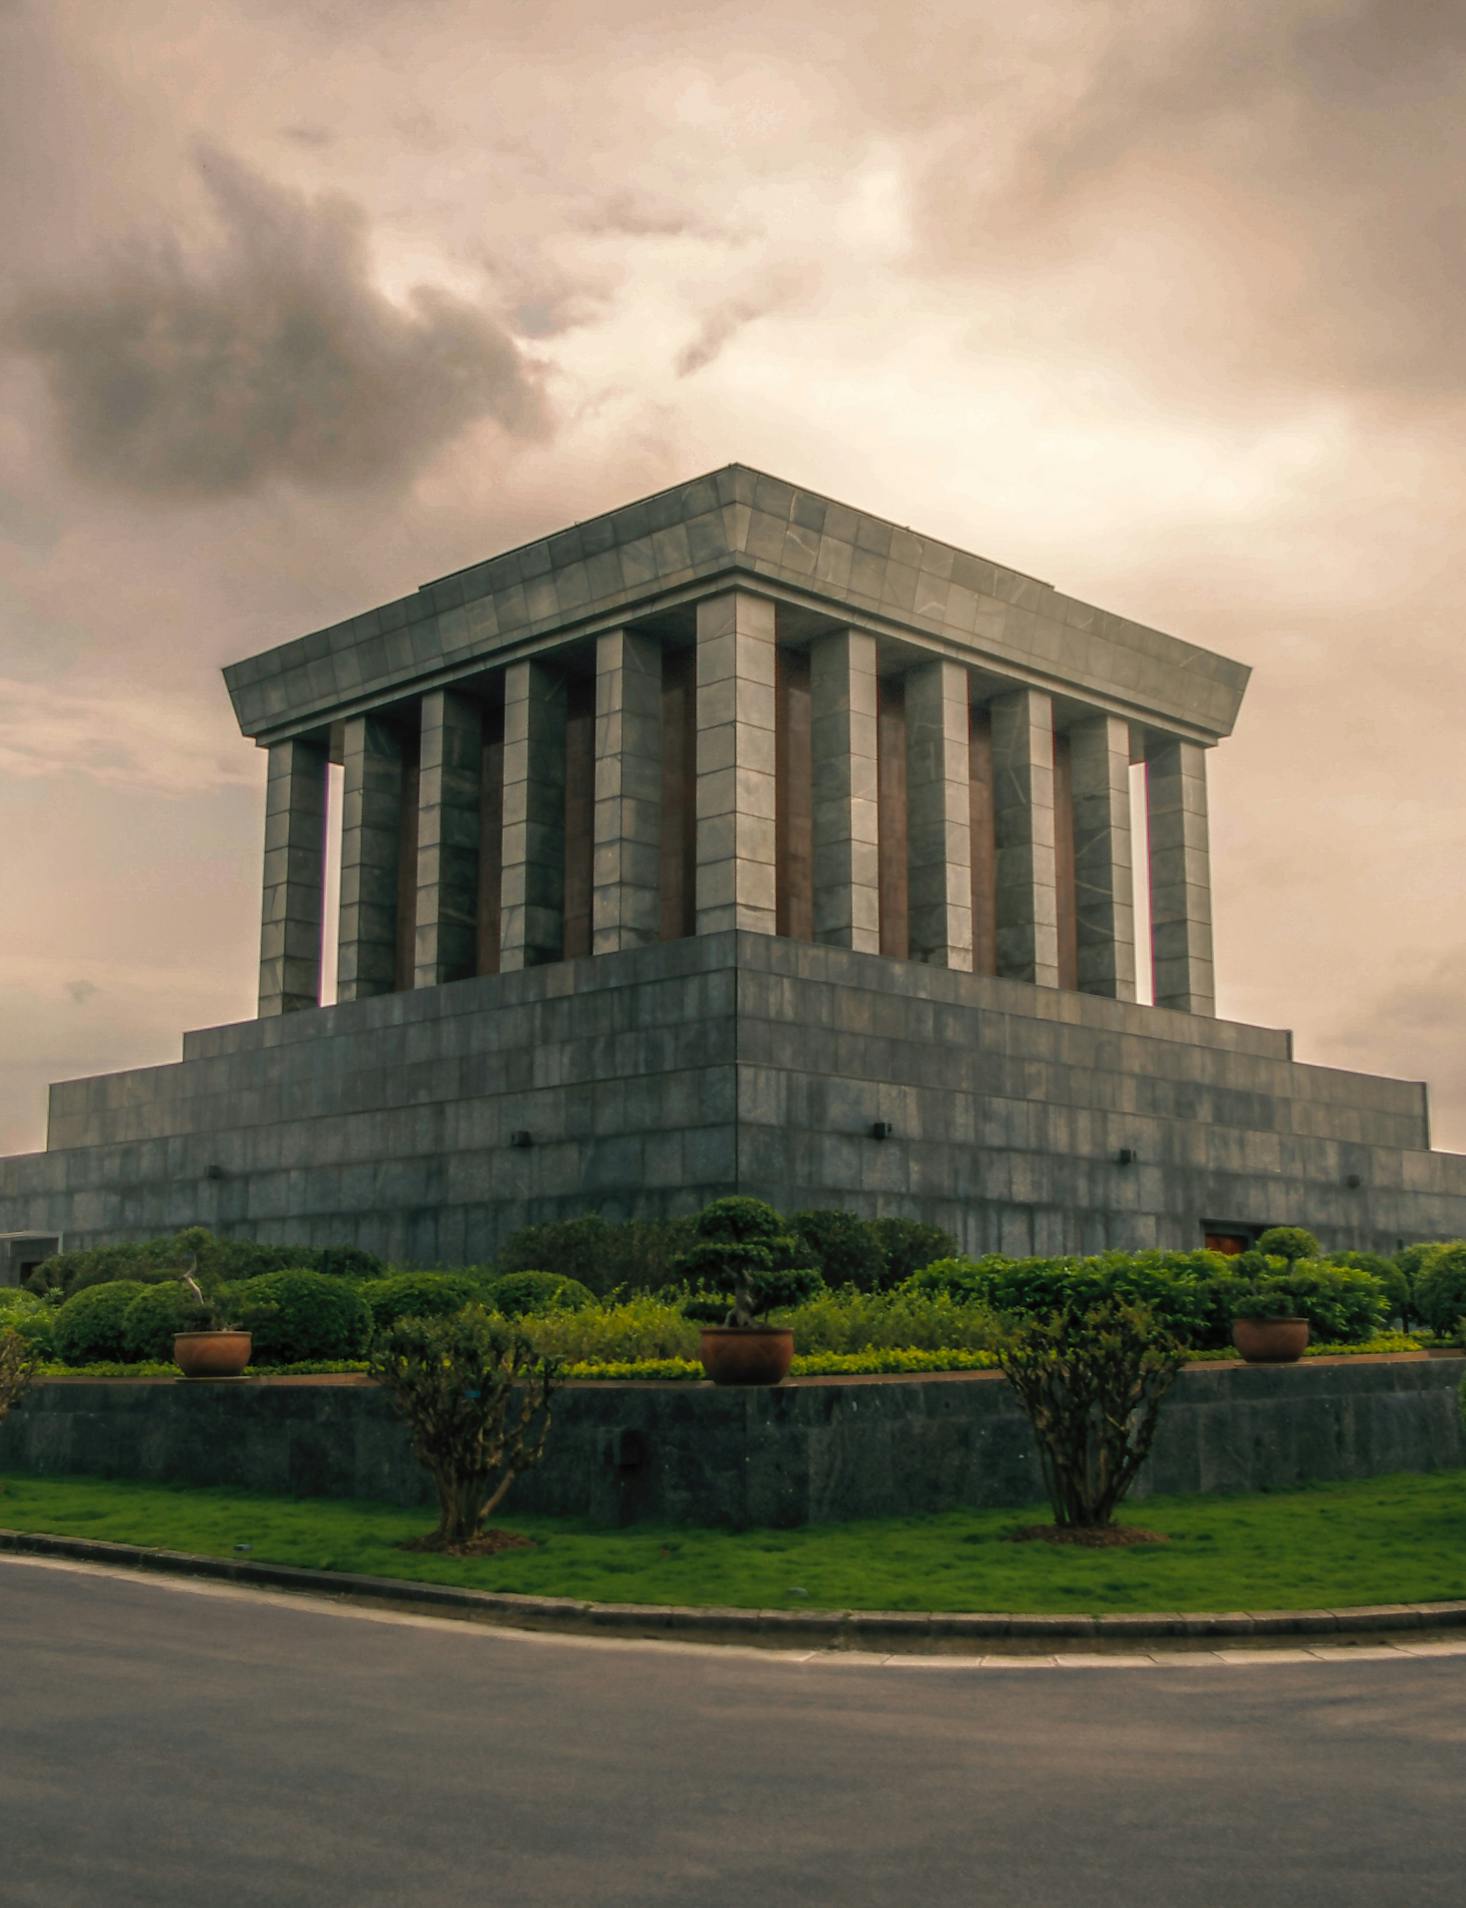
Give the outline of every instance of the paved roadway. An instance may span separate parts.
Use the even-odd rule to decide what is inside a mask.
[[[1459,1907],[1466,1898],[1466,1655],[1089,1668],[887,1663],[538,1637],[75,1567],[0,1559],[0,1900],[6,1908],[182,1908],[208,1903],[320,1908],[689,1904],[787,1908],[906,1903],[1001,1908]]]

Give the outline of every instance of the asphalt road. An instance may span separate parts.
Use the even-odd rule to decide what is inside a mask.
[[[1161,1667],[921,1667],[525,1636],[71,1568],[0,1559],[0,1900],[6,1908],[195,1908],[195,1904],[384,1905],[699,1904],[700,1908],[952,1903],[982,1908],[1099,1908],[1106,1904],[1459,1908],[1466,1895],[1466,1657]]]

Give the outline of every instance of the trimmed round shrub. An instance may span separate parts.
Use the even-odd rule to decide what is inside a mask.
[[[206,1328],[206,1319],[192,1295],[177,1279],[145,1287],[130,1303],[124,1315],[122,1333],[125,1357],[131,1360],[169,1362],[173,1359],[173,1338],[176,1333]]]
[[[504,1275],[486,1287],[484,1298],[495,1310],[505,1317],[516,1318],[524,1315],[558,1311],[576,1311],[595,1302],[595,1294],[579,1281],[551,1272],[528,1269]]]
[[[835,1209],[812,1209],[792,1214],[787,1221],[787,1231],[796,1239],[799,1259],[818,1270],[828,1287],[852,1286],[865,1292],[877,1289],[885,1282],[886,1258],[870,1224],[852,1213]]]
[[[1429,1329],[1444,1336],[1455,1335],[1466,1316],[1466,1243],[1457,1243],[1443,1249],[1431,1257],[1414,1282],[1414,1305],[1420,1317]]]
[[[467,1304],[485,1296],[481,1281],[463,1274],[424,1272],[405,1272],[363,1283],[356,1288],[372,1315],[374,1336],[401,1317],[430,1317],[451,1315]]]
[[[935,1262],[958,1257],[956,1241],[941,1228],[921,1221],[898,1217],[880,1217],[868,1223],[886,1261],[882,1284],[889,1288],[900,1284],[922,1268]]]
[[[356,1359],[364,1355],[371,1335],[372,1314],[356,1289],[343,1279],[305,1270],[282,1270],[245,1281],[228,1292],[225,1302],[236,1323],[253,1336],[252,1362],[257,1365]]]
[[[1266,1229],[1257,1240],[1256,1250],[1267,1256],[1282,1258],[1290,1262],[1319,1259],[1322,1255],[1322,1249],[1316,1237],[1305,1228],[1293,1226],[1279,1226]]]
[[[67,1364],[79,1365],[126,1360],[131,1356],[124,1346],[124,1321],[131,1302],[147,1288],[138,1280],[117,1280],[83,1288],[65,1301],[54,1315],[53,1338],[57,1357]]]

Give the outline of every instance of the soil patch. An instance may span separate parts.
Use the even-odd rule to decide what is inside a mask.
[[[1143,1544],[1163,1544],[1170,1541],[1165,1535],[1139,1527],[1116,1525],[1099,1528],[1064,1527],[1050,1524],[1041,1524],[1020,1527],[1005,1534],[1005,1542],[1043,1542],[1091,1548],[1125,1547]]]
[[[490,1528],[468,1542],[461,1544],[445,1544],[432,1535],[401,1542],[396,1547],[405,1551],[427,1553],[458,1557],[485,1557],[512,1550],[533,1550],[539,1547],[536,1541],[524,1535],[504,1529]]]

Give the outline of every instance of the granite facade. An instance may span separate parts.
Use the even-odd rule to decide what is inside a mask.
[[[948,1227],[969,1251],[1043,1252],[1200,1243],[1204,1228],[1304,1222],[1335,1247],[1393,1249],[1402,1240],[1466,1235],[1466,1159],[1430,1151],[1424,1086],[1294,1062],[1286,1033],[766,935],[719,933],[189,1034],[180,1063],[54,1086],[48,1152],[0,1162],[0,1232],[64,1232],[72,1244],[147,1235],[197,1221],[243,1237],[357,1244],[409,1263],[482,1261],[514,1226],[598,1209],[612,1216],[684,1212],[734,1189],[792,1208],[819,1205],[928,1218]]]

